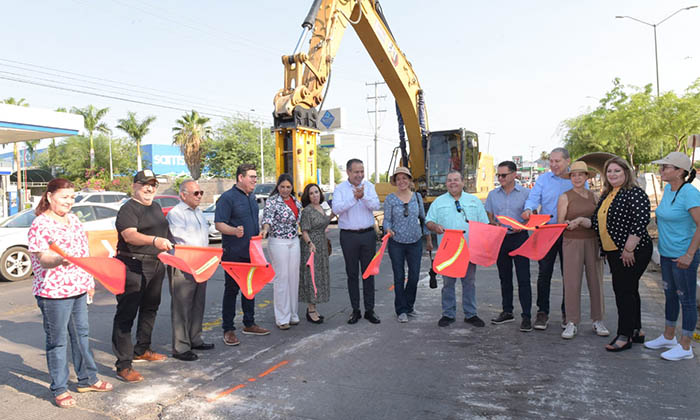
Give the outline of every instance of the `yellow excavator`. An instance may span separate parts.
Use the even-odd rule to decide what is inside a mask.
[[[331,66],[347,26],[352,26],[377,67],[395,99],[399,126],[399,146],[395,149],[388,168],[390,175],[396,166],[406,166],[411,169],[416,187],[428,204],[437,196],[446,192],[445,182],[448,172],[454,169],[462,171],[466,191],[485,199],[494,184],[494,172],[493,157],[480,154],[478,134],[462,128],[458,129],[431,132],[428,127],[428,120],[421,87],[411,64],[395,42],[378,0],[315,0],[302,24],[302,33],[292,54],[283,56],[284,74],[284,87],[274,97],[274,129],[276,141],[276,171],[278,176],[285,172],[293,176],[296,191],[301,191],[307,183],[316,182],[317,159],[316,148],[319,132],[319,114],[331,76]],[[375,185],[381,200],[394,189],[387,182]],[[310,33],[308,52],[297,52]]]

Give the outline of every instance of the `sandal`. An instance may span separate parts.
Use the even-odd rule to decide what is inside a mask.
[[[639,344],[644,343],[645,339],[645,334],[641,333],[641,330],[637,329],[635,329],[632,336],[632,341],[633,343],[637,343]]]
[[[608,351],[613,352],[618,352],[630,349],[632,346],[632,337],[627,337],[623,335],[618,335],[604,348]],[[626,344],[621,346],[616,343],[619,341],[626,341]]]
[[[55,402],[57,406],[57,407],[64,408],[71,408],[75,406],[76,402],[72,395],[67,392],[55,397]]]
[[[312,323],[319,324],[323,323],[324,319],[324,317],[320,315],[317,311],[309,311],[307,308],[306,315],[306,320]],[[318,318],[315,320],[312,318],[310,314],[316,314]]]
[[[112,391],[113,387],[111,383],[105,382],[107,381],[98,380],[96,383],[87,387],[77,387],[77,391],[81,393],[90,392],[105,392]]]

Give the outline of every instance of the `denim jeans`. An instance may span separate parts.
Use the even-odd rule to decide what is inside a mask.
[[[89,327],[86,294],[62,299],[50,299],[36,296],[38,306],[42,313],[44,330],[46,334],[46,355],[48,368],[51,379],[50,389],[54,397],[67,391],[67,383],[69,376],[69,370],[67,356],[68,339],[70,338],[72,359],[78,382],[78,387],[85,387],[98,383],[97,372],[97,367],[92,353],[89,347]]]
[[[502,303],[502,307],[504,312],[512,313],[514,309],[513,304],[513,265],[514,265],[517,278],[519,299],[522,310],[521,318],[531,318],[532,296],[530,278],[530,260],[521,256],[510,257],[508,253],[518,248],[529,238],[527,231],[520,232],[506,235],[499,251],[497,262],[497,266],[501,285]]]
[[[460,279],[443,276],[442,303],[443,316],[453,319],[456,319],[456,298],[455,285],[457,280],[461,280],[462,286],[462,305],[465,318],[469,318],[478,314],[477,313],[475,281],[476,265],[469,262],[467,273],[465,277]]]
[[[563,255],[562,251],[563,235],[561,235],[543,259],[538,262],[539,269],[537,283],[537,301],[538,311],[549,314],[550,310],[550,298],[551,280],[553,273],[557,255],[559,255],[560,265],[560,269],[563,274]],[[562,315],[566,314],[565,313],[564,294],[562,289],[562,301],[561,305]]]
[[[397,315],[411,312],[415,303],[417,286],[419,278],[423,244],[421,239],[414,243],[405,244],[389,239],[388,246],[389,255],[391,260],[394,278],[395,306],[395,311]],[[405,263],[408,263],[408,279],[404,287],[405,273]]]
[[[678,268],[676,262],[671,258],[661,256],[662,281],[663,281],[665,296],[665,312],[666,326],[675,327],[681,307],[682,307],[682,335],[692,337],[697,321],[698,316],[696,302],[696,275],[700,259],[700,251],[697,250],[690,265],[687,269],[682,269]]]

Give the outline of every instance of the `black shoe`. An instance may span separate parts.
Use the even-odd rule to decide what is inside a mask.
[[[496,318],[492,319],[491,318],[491,323],[494,324],[500,325],[505,323],[514,321],[514,317],[512,313],[508,312],[501,312]]]
[[[204,343],[203,341],[203,343],[197,346],[192,347],[193,350],[211,350],[215,348],[215,345],[212,343]]]
[[[533,327],[530,318],[523,318],[520,325],[520,331],[525,332],[529,332],[533,330]]]
[[[366,319],[371,323],[375,324],[379,324],[381,322],[380,320],[373,311],[366,311],[364,317]]]
[[[324,317],[319,314],[318,313],[317,311],[309,312],[308,308],[307,307],[306,313],[306,317],[307,321],[312,323],[319,324],[323,323],[324,319]],[[317,315],[318,319],[316,320],[313,319],[310,315],[310,313],[314,313]]]
[[[179,360],[184,361],[195,361],[199,358],[196,354],[191,351],[185,351],[187,352],[179,353],[173,353],[172,357]]]
[[[638,329],[634,329],[633,332],[632,341],[633,343],[637,343],[639,344],[644,343],[645,339],[645,334],[640,334],[640,330]]]
[[[467,319],[465,316],[464,322],[468,323],[476,327],[484,327],[485,325],[484,321],[480,319],[477,315],[475,315]]]
[[[632,346],[632,338],[621,335],[617,335],[610,343],[609,345],[605,347],[606,350],[612,352],[618,352],[630,349]],[[619,346],[617,343],[618,340],[627,342],[623,346]]]
[[[361,317],[361,312],[358,310],[354,310],[351,315],[347,322],[349,324],[356,324]]]
[[[445,327],[454,322],[455,322],[455,319],[454,318],[450,318],[446,316],[442,316],[438,322],[438,326],[441,327]]]

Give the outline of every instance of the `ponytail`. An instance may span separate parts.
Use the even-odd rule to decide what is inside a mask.
[[[684,170],[684,174],[683,177],[684,181],[683,182],[676,192],[673,199],[671,203],[671,205],[673,205],[677,196],[677,195],[683,187],[684,185],[692,183],[696,176],[696,169],[692,168],[690,172]]]

